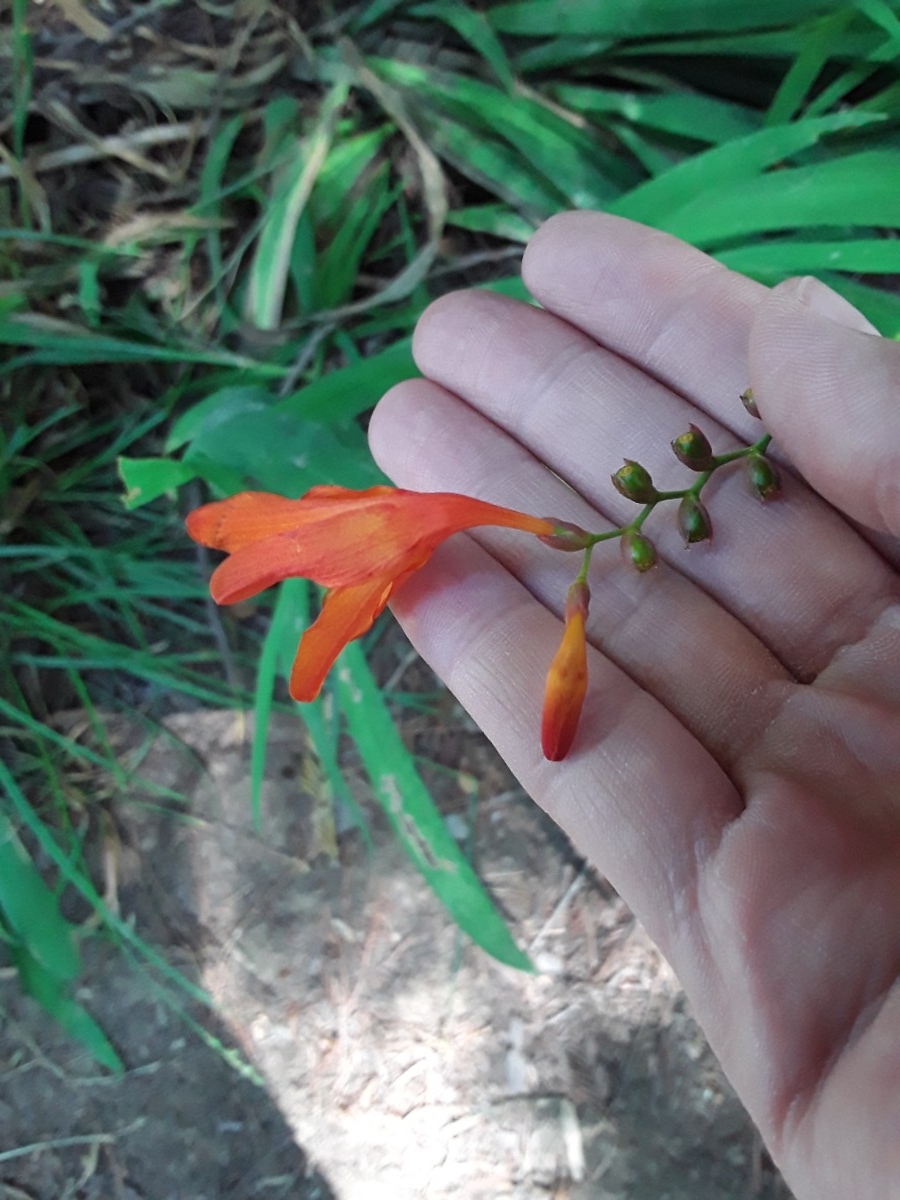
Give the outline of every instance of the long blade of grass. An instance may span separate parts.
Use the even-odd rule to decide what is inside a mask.
[[[803,39],[798,55],[783,79],[767,111],[765,121],[768,127],[785,123],[798,112],[806,95],[839,44],[854,14],[849,8],[830,15],[815,23]]]
[[[638,177],[622,159],[605,147],[599,139],[551,109],[537,95],[520,88],[510,95],[491,85],[460,75],[388,60],[378,60],[373,63],[379,73],[406,88],[417,113],[424,113],[436,136],[440,136],[445,119],[454,120],[466,130],[472,144],[468,156],[477,161],[480,139],[472,136],[473,127],[488,136],[501,137],[517,151],[523,167],[539,177],[544,187],[561,194],[564,202],[574,206],[605,206],[625,187],[632,186]]]
[[[765,231],[822,226],[878,226],[890,229],[900,226],[900,150],[873,150],[801,167],[784,169],[730,185],[711,188],[655,223],[675,235],[703,247]]]
[[[286,373],[283,367],[222,350],[207,350],[184,344],[159,344],[100,334],[90,329],[36,313],[0,315],[0,344],[31,348],[0,367],[0,376],[27,365],[55,366],[106,363],[138,363],[155,362],[217,366],[248,372],[257,377],[280,378]]]
[[[612,205],[609,210],[647,224],[668,228],[666,221],[672,214],[696,201],[702,192],[722,186],[736,189],[768,168],[814,145],[829,133],[845,129],[860,128],[883,119],[877,114],[859,114],[851,111],[763,130],[712,148],[677,165],[663,175],[638,186]]]
[[[428,18],[433,17],[446,23],[465,41],[469,43],[487,62],[505,90],[511,91],[514,84],[513,74],[504,48],[484,13],[476,11],[458,0],[429,0],[429,2],[415,5],[410,11],[411,16]]]
[[[338,759],[338,747],[340,723],[336,716],[328,716],[325,697],[321,696],[312,702],[294,705],[294,711],[304,726],[332,797],[341,804],[351,817],[366,846],[371,848],[371,839],[364,814],[345,781]],[[285,580],[280,586],[278,604],[272,620],[273,638],[277,640],[279,669],[285,680],[289,678],[300,635],[311,624],[310,591],[312,585],[303,579]]]
[[[832,11],[837,6],[833,0],[759,0],[753,5],[737,4],[732,0],[693,0],[686,4],[672,4],[670,0],[632,0],[627,5],[615,0],[564,0],[555,4],[544,0],[516,0],[488,8],[488,18],[495,29],[507,34],[540,37],[595,37],[602,36],[647,38],[667,34],[708,33],[712,31],[739,31],[791,24]]]
[[[11,807],[40,848],[61,875],[101,917],[110,930],[170,982],[206,1007],[213,1007],[209,996],[166,962],[153,948],[143,941],[133,928],[110,909],[89,880],[76,868],[67,855],[56,843],[51,833],[35,813],[8,767],[0,759],[0,787]]]
[[[509,930],[449,832],[417,772],[411,756],[404,745],[358,644],[348,646],[339,660],[335,693],[349,732],[357,746],[376,797],[407,854],[462,931],[486,951],[500,961],[523,970],[533,969],[526,955],[515,944]]]
[[[656,92],[591,87],[581,84],[564,83],[551,87],[552,94],[558,102],[580,113],[622,118],[633,124],[683,138],[717,144],[756,132],[762,123],[759,114],[750,108],[711,96],[680,91]]]
[[[349,93],[347,80],[335,84],[322,103],[317,123],[304,139],[296,141],[293,154],[276,174],[251,268],[246,306],[246,317],[257,329],[272,331],[280,326],[291,262],[291,252],[296,240],[300,219],[330,147],[339,110],[343,107]]]
[[[343,423],[372,407],[382,394],[395,384],[418,374],[411,354],[411,338],[404,338],[372,356],[324,375],[303,387],[287,395],[277,406],[278,411],[290,419],[300,418],[331,423]]]
[[[74,927],[60,914],[57,898],[44,882],[8,819],[0,811],[0,911],[9,929],[38,963],[58,981],[68,981],[76,976],[81,967],[74,937]]]
[[[90,1050],[96,1061],[117,1076],[124,1075],[124,1064],[110,1043],[102,1029],[86,1010],[74,1000],[56,975],[46,969],[42,963],[21,949],[13,948],[11,956],[16,967],[23,990],[34,998],[52,1018],[56,1020],[69,1036],[80,1042]]]
[[[731,269],[754,276],[761,274],[770,277],[776,274],[782,277],[796,274],[841,271],[869,274],[900,274],[900,241],[891,238],[809,242],[782,239],[752,244],[718,252],[716,257]]]

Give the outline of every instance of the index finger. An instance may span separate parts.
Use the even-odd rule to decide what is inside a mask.
[[[759,437],[759,425],[743,412],[737,398],[750,382],[746,377],[750,326],[768,288],[725,267],[701,251],[665,233],[619,217],[597,212],[567,212],[551,218],[532,236],[523,258],[522,277],[531,294],[544,306],[606,348],[631,361],[712,416],[745,441]],[[835,296],[834,303],[846,306],[841,320],[871,332],[871,326],[848,304]]]

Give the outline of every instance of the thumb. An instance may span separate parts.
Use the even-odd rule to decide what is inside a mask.
[[[867,527],[900,536],[900,345],[880,337],[860,313],[829,288],[813,278],[791,279],[775,287],[762,303],[752,325],[749,349],[749,378],[758,407],[767,428],[808,483],[830,502]]]

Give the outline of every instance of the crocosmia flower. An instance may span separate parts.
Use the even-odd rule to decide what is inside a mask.
[[[304,577],[328,589],[318,618],[302,636],[290,678],[290,695],[299,702],[316,698],[328,672],[344,645],[367,631],[399,585],[423,565],[442,541],[461,530],[490,525],[517,529],[544,538],[572,535],[558,521],[529,515],[454,493],[417,493],[380,485],[361,492],[330,485],[315,487],[298,500],[267,493],[247,492],[197,509],[187,517],[187,531],[194,541],[230,554],[213,572],[209,591],[219,605],[239,602],[288,577]]]
[[[590,594],[587,584],[577,580],[568,591],[565,610],[565,626],[562,640],[551,664],[546,681],[541,732],[541,742],[544,755],[550,761],[561,761],[567,754],[574,739],[587,687],[587,663],[585,625]]]

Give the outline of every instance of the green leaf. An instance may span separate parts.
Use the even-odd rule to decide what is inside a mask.
[[[292,255],[302,214],[330,147],[338,111],[346,100],[350,87],[341,80],[323,100],[318,120],[307,137],[295,140],[291,151],[273,177],[271,191],[266,205],[262,227],[252,262],[246,305],[246,317],[259,329],[269,331],[277,329],[281,322]]]
[[[487,83],[433,68],[428,70],[406,63],[380,59],[370,62],[380,75],[407,90],[411,110],[426,123],[440,153],[450,152],[477,165],[485,141],[502,139],[518,152],[513,159],[521,171],[534,175],[548,195],[560,196],[562,202],[577,207],[604,207],[625,187],[633,185],[637,176],[620,157],[610,151],[589,128],[580,128],[522,89],[510,95]],[[508,199],[510,182],[494,175],[493,191]],[[458,125],[453,143],[445,126],[449,122]],[[470,144],[466,147],[459,131],[463,130]],[[521,200],[527,200],[528,191],[523,189]],[[482,137],[472,135],[480,130]]]
[[[536,222],[529,221],[505,205],[499,204],[491,204],[453,210],[448,214],[447,224],[475,232],[485,233],[514,242],[527,243],[537,228]]]
[[[0,375],[26,365],[43,365],[48,366],[125,362],[144,364],[148,362],[187,363],[226,367],[255,373],[259,376],[282,377],[285,369],[222,350],[207,350],[184,344],[160,344],[97,333],[90,329],[36,313],[25,313],[0,316],[0,344],[32,347],[30,352],[24,353],[9,362],[0,370]]]
[[[391,125],[386,124],[377,128],[348,136],[340,136],[331,147],[316,180],[309,202],[309,209],[315,228],[334,223],[347,195],[356,187],[393,132]],[[339,122],[338,135],[342,131]]]
[[[859,114],[851,111],[761,131],[712,148],[677,165],[663,175],[638,186],[611,206],[610,211],[650,225],[671,230],[670,221],[675,213],[699,201],[702,206],[709,190],[721,187],[733,194],[768,168],[815,144],[827,134],[840,130],[865,126],[871,119],[882,120],[877,114]]]
[[[283,610],[288,602],[283,589],[279,589],[275,609],[260,652],[254,691],[254,714],[250,772],[251,807],[253,827],[258,834],[262,829],[262,818],[261,807],[269,726],[273,704],[274,688],[278,670],[280,649],[283,638]]]
[[[900,226],[900,150],[869,151],[807,166],[771,172],[757,178],[707,190],[657,223],[661,228],[704,248],[722,241],[780,229],[825,226],[881,226],[889,229]]]
[[[312,289],[317,310],[327,310],[350,300],[356,285],[362,259],[371,240],[381,224],[384,217],[396,200],[399,192],[388,188],[389,168],[386,161],[375,171],[366,188],[346,207],[330,244],[320,253],[315,269]]]
[[[578,84],[561,84],[552,88],[552,94],[558,102],[580,113],[621,117],[631,123],[679,137],[711,143],[721,143],[756,132],[762,124],[759,115],[752,109],[711,96],[678,91],[659,93],[644,91],[594,88]]]
[[[372,408],[379,398],[393,385],[418,374],[411,353],[411,338],[404,338],[365,359],[330,372],[285,397],[277,405],[277,411],[289,418],[332,423],[343,423]]]
[[[279,405],[263,412],[235,413],[230,419],[206,425],[195,434],[184,460],[194,466],[198,459],[210,461],[239,474],[263,489],[288,496],[299,496],[315,485],[330,482],[349,487],[368,487],[385,479],[372,460],[363,431],[356,424],[333,425],[299,418]]]
[[[410,16],[434,17],[445,22],[465,41],[469,43],[485,60],[493,70],[504,89],[511,91],[514,84],[513,75],[504,49],[484,13],[471,9],[468,5],[457,0],[431,0],[426,3],[418,4],[410,10]]]
[[[602,36],[647,38],[664,34],[708,33],[712,31],[734,31],[779,26],[833,11],[839,5],[833,0],[760,0],[753,4],[740,4],[730,0],[692,0],[688,3],[674,4],[669,0],[631,0],[626,5],[619,0],[559,0],[555,4],[544,0],[516,0],[489,8],[487,15],[494,28],[503,33],[544,38],[561,37],[598,37]]]
[[[803,39],[796,59],[784,77],[766,115],[766,125],[773,126],[788,122],[800,108],[804,98],[835,51],[839,51],[841,39],[854,14],[849,8],[833,14],[815,23]]]
[[[88,1048],[98,1063],[117,1075],[124,1074],[124,1065],[101,1028],[88,1012],[73,1000],[57,976],[45,968],[43,964],[29,954],[20,950],[13,950],[11,954],[23,990],[34,998],[45,1010],[72,1037]]]
[[[406,853],[462,931],[497,960],[522,970],[533,969],[526,955],[516,946],[507,927],[449,832],[433,803],[396,728],[358,643],[347,646],[337,664],[336,697],[369,777],[375,795]]]
[[[39,966],[57,980],[72,980],[81,968],[74,937],[74,927],[61,916],[57,898],[44,882],[8,819],[0,813],[0,909],[9,931]]]
[[[333,706],[321,696],[314,701],[294,704],[298,717],[306,729],[326,782],[333,797],[339,800],[353,819],[367,847],[372,844],[365,818],[353,794],[346,784],[338,759],[339,721],[333,716]],[[278,600],[273,614],[270,635],[277,648],[279,668],[285,679],[289,679],[300,636],[312,621],[309,598],[313,586],[304,578],[285,580],[279,587]],[[265,751],[263,746],[259,752],[261,758]]]
[[[198,472],[189,463],[165,458],[134,458],[120,457],[117,461],[118,471],[126,490],[123,503],[130,510],[141,506],[167,493],[174,493],[178,487],[194,478]]]
[[[169,431],[165,445],[166,452],[171,453],[216,427],[232,420],[235,416],[265,412],[272,407],[273,399],[270,392],[259,386],[230,385],[216,390],[196,403],[174,421]]]
[[[842,271],[867,274],[900,274],[900,241],[892,238],[841,241],[797,241],[790,239],[779,239],[742,246],[718,252],[715,257],[732,269],[748,275],[785,278],[791,275],[829,271]]]

